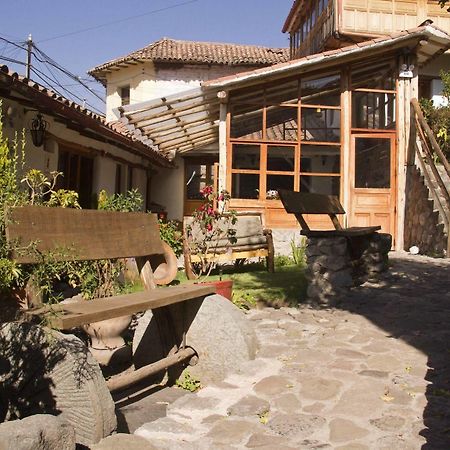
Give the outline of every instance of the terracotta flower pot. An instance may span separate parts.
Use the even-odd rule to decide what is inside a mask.
[[[232,293],[233,281],[231,280],[220,280],[218,281],[211,281],[203,282],[200,284],[213,285],[214,285],[216,290],[216,293],[230,300],[232,299]]]

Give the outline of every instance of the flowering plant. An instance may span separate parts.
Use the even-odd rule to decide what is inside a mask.
[[[217,265],[215,258],[218,253],[224,253],[224,249],[228,244],[232,244],[236,242],[236,230],[234,227],[237,221],[237,215],[235,210],[228,210],[230,198],[230,194],[224,190],[219,193],[215,192],[212,186],[206,186],[201,192],[203,199],[202,205],[193,212],[193,222],[186,227],[186,244],[189,248],[189,252],[192,256],[193,263],[191,266],[192,270],[197,278],[201,275],[208,276]]]

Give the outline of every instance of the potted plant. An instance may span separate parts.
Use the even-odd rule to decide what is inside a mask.
[[[228,209],[230,198],[229,193],[224,190],[219,193],[215,192],[213,186],[206,186],[201,192],[203,199],[203,204],[193,212],[191,221],[185,227],[184,257],[190,263],[186,264],[188,279],[195,278],[199,281],[205,280],[218,265],[227,258],[222,256],[231,250],[230,244],[236,243],[236,230],[234,226],[237,221],[236,211]],[[216,292],[231,300],[232,280],[223,280],[209,282],[216,284]]]

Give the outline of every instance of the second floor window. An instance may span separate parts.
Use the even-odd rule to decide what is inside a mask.
[[[126,85],[119,88],[119,93],[121,100],[121,104],[122,106],[130,104],[130,85]]]

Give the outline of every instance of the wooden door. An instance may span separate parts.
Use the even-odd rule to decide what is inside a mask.
[[[395,160],[395,133],[371,133],[369,134],[353,134],[352,139],[351,166],[350,177],[351,183],[349,221],[349,226],[370,226],[381,225],[383,232],[390,233],[395,239],[395,222],[396,200],[395,189],[396,183]]]

